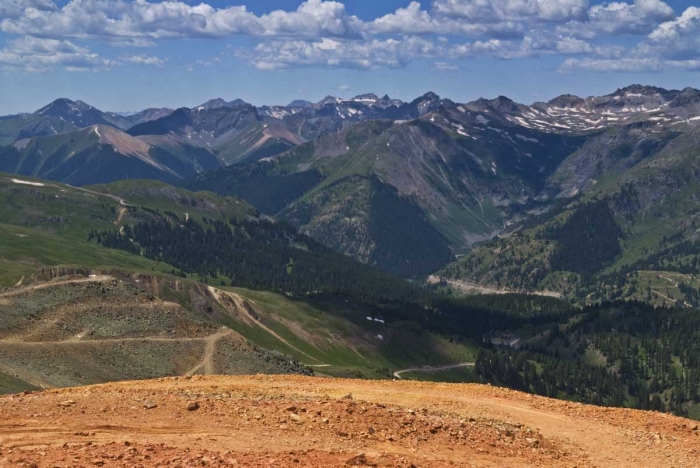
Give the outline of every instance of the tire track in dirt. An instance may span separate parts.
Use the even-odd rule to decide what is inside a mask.
[[[190,376],[194,375],[201,370],[204,370],[204,375],[213,375],[216,373],[214,359],[217,343],[223,338],[234,333],[232,330],[225,328],[221,331],[203,339],[205,343],[205,348],[202,361],[186,373],[185,376]]]

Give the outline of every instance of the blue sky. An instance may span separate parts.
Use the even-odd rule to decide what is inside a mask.
[[[151,107],[190,107],[214,97],[241,98],[256,104],[285,104],[294,99],[319,100],[329,94],[346,97],[369,92],[410,100],[430,90],[460,102],[503,94],[524,103],[548,99],[567,92],[585,96],[608,93],[631,83],[652,84],[669,88],[700,87],[700,10],[687,0],[633,0],[606,2],[583,0],[353,0],[338,1],[225,0],[0,0],[0,115],[33,111],[59,96],[83,100],[103,110],[130,111]]]

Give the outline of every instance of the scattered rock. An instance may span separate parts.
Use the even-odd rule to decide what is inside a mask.
[[[148,400],[146,400],[143,405],[144,408],[148,410],[157,408],[158,405],[155,403]]]
[[[525,440],[529,447],[535,447],[539,446],[539,440],[535,438],[526,438]]]
[[[374,464],[369,462],[369,461],[365,454],[360,454],[346,461],[346,465],[351,466],[377,466]]]
[[[196,411],[200,409],[200,407],[199,403],[195,401],[196,402],[189,402],[186,407],[187,411]]]
[[[63,407],[68,407],[75,406],[76,404],[76,402],[72,400],[68,400],[63,402],[58,403],[58,406]]]

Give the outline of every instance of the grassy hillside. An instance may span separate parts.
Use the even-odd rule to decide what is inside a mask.
[[[469,340],[451,340],[440,334],[425,330],[416,322],[386,319],[388,308],[332,295],[288,296],[278,293],[230,287],[231,277],[205,278],[195,271],[187,273],[172,264],[87,242],[88,234],[95,230],[111,231],[159,219],[166,219],[176,223],[259,223],[256,211],[243,201],[203,192],[195,193],[150,181],[128,181],[80,189],[57,183],[3,174],[0,178],[0,265],[0,287],[10,288],[0,294],[14,294],[15,288],[25,288],[21,304],[44,304],[42,312],[21,312],[17,302],[9,305],[22,318],[53,313],[55,307],[66,308],[76,335],[85,328],[95,340],[103,325],[76,322],[86,310],[104,310],[110,301],[97,299],[88,307],[92,289],[60,282],[89,279],[89,275],[106,275],[152,293],[156,297],[175,303],[194,314],[186,322],[202,317],[207,321],[229,327],[258,346],[293,356],[322,374],[387,378],[395,371],[412,366],[451,364],[474,360],[476,351]],[[132,346],[119,350],[108,344],[77,344],[52,350],[19,343],[15,345],[0,340],[10,361],[0,362],[1,384],[7,392],[33,387],[25,382],[49,386],[96,382],[126,377],[137,378],[176,374],[195,362],[202,344],[181,341],[166,349],[157,341],[140,348]],[[63,341],[73,339],[52,326],[49,320],[40,341]],[[218,365],[227,370],[238,354],[223,350],[217,358]],[[151,337],[173,328],[163,325],[161,331],[135,323],[135,331]],[[28,341],[31,328],[11,332],[23,342]],[[157,353],[169,363],[145,360],[143,353]],[[52,281],[41,294],[48,294],[45,299],[30,288]],[[58,368],[43,369],[41,363],[50,358]],[[199,284],[195,279],[206,279],[216,287]],[[291,271],[303,269],[303,262],[296,261]],[[50,305],[58,298],[68,301],[63,305]],[[391,280],[403,288],[413,288],[399,280]],[[127,339],[123,330],[108,332]],[[118,365],[106,364],[113,359],[125,362]],[[178,355],[189,361],[176,364]],[[81,300],[71,291],[81,290]],[[128,301],[121,306],[134,310]],[[326,261],[328,265],[341,265],[334,261]],[[119,292],[115,297],[130,297]],[[132,367],[126,374],[126,363]],[[102,311],[93,318],[103,317]]]
[[[205,193],[193,193],[153,181],[124,181],[91,189],[80,189],[58,183],[0,173],[0,263],[4,266],[0,270],[0,286],[12,286],[23,276],[28,276],[41,266],[66,265],[78,265],[86,267],[103,267],[116,266],[139,271],[154,271],[173,270],[172,266],[115,250],[105,249],[86,241],[91,231],[117,229],[129,222],[142,221],[167,213],[183,221],[189,218],[199,220],[203,218],[218,220],[245,219],[256,216],[255,210],[242,200]]]

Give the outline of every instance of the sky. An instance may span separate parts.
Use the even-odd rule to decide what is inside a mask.
[[[592,0],[241,0],[0,0],[0,115],[31,112],[58,98],[80,99],[103,110],[125,112],[154,107],[192,107],[212,98],[243,99],[254,104],[284,105],[295,99],[319,100],[328,95],[347,97],[369,92],[409,101],[430,90],[458,102],[503,95],[527,104],[569,93],[583,96],[607,94],[635,82],[669,88],[700,87],[700,7],[687,0],[631,0],[611,2]]]

